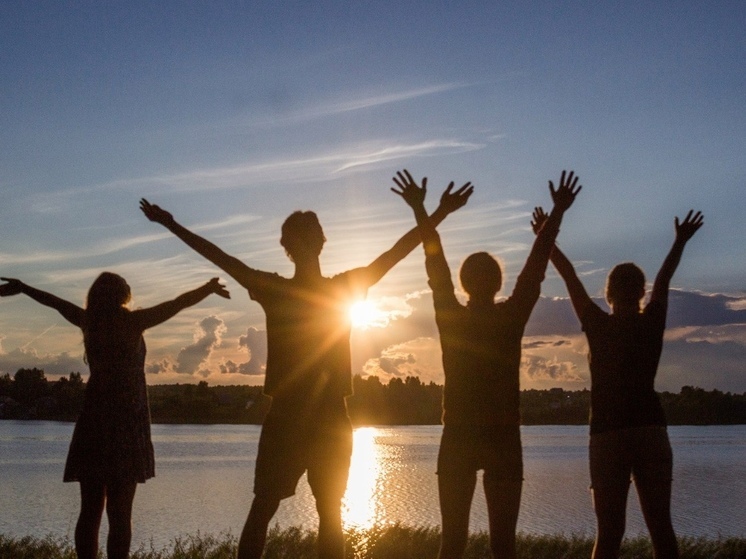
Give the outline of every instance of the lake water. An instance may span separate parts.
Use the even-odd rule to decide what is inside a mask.
[[[153,425],[157,477],[138,487],[134,510],[133,548],[152,544],[158,549],[168,546],[175,537],[190,534],[240,533],[251,501],[254,464],[260,428],[256,426],[204,425]],[[360,527],[397,522],[419,526],[438,526],[439,520],[435,466],[441,428],[435,425],[356,429],[354,454],[343,514],[346,527]],[[0,533],[10,535],[58,536],[72,538],[79,508],[78,483],[62,483],[62,472],[73,425],[68,423],[0,421]],[[746,426],[669,427],[674,453],[673,519],[677,534],[695,536],[746,536]],[[518,530],[536,534],[593,534],[595,523],[588,487],[587,426],[531,426],[522,428],[525,468],[525,479]],[[296,526],[316,529],[315,509],[307,482],[302,478],[296,496],[284,501],[274,521],[281,527]],[[646,533],[635,493],[631,490],[628,508],[627,536]],[[483,493],[478,485],[472,509],[471,528],[476,531],[488,528]]]

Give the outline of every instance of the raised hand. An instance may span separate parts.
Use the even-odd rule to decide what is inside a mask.
[[[448,213],[451,213],[463,207],[467,202],[474,190],[474,186],[469,182],[466,183],[454,192],[452,190],[454,186],[454,182],[451,182],[441,196],[440,201],[440,208]]]
[[[230,299],[230,294],[224,285],[219,283],[219,278],[215,277],[210,280],[206,285],[210,288],[211,292],[220,296],[227,299]]]
[[[582,185],[577,185],[578,179],[571,170],[567,175],[565,170],[563,170],[558,188],[556,190],[552,181],[549,181],[549,187],[551,195],[555,208],[561,211],[567,210],[572,204],[576,196],[582,188]]]
[[[172,214],[156,205],[150,203],[143,197],[140,202],[140,208],[147,218],[151,221],[167,226],[171,225],[174,221]]]
[[[23,284],[20,280],[11,278],[2,277],[0,280],[8,282],[0,286],[0,297],[11,296],[16,295],[21,293]]]
[[[391,191],[402,197],[409,206],[413,208],[417,207],[424,206],[424,201],[427,189],[427,177],[422,178],[422,184],[421,188],[405,168],[403,171],[399,171],[393,179],[400,190],[392,187]]]
[[[535,207],[533,212],[532,217],[531,225],[534,233],[538,234],[544,224],[550,215],[546,214],[542,207]]]
[[[686,216],[683,222],[679,222],[679,218],[675,217],[676,240],[679,242],[687,242],[703,224],[703,216],[700,210],[694,213],[694,210],[690,210]]]

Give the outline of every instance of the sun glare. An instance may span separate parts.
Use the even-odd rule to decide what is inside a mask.
[[[381,310],[374,302],[367,300],[362,300],[354,303],[350,306],[349,313],[352,326],[359,329],[366,329],[374,327],[382,327],[386,325],[388,321],[388,317],[386,312]]]

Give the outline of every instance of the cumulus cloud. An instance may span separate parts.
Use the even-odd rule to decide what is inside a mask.
[[[362,371],[364,376],[378,376],[384,383],[391,379],[409,376],[418,376],[424,383],[435,382],[440,384],[444,382],[440,346],[437,338],[421,337],[404,343],[395,345],[385,349],[379,356],[368,359],[364,365]]]
[[[521,369],[521,373],[531,381],[544,381],[582,383],[588,380],[581,375],[576,364],[571,361],[560,361],[557,357],[547,358],[536,355],[524,355],[522,359]]]
[[[198,373],[205,377],[205,370],[202,366],[208,359],[213,350],[220,346],[223,334],[226,330],[226,326],[222,320],[215,316],[210,316],[205,318],[199,323],[200,331],[195,335],[194,343],[181,349],[176,358],[176,363],[173,369],[175,372],[183,374],[193,374]]]
[[[171,372],[173,371],[174,367],[173,363],[167,359],[163,359],[160,361],[150,362],[146,363],[145,370],[146,374],[155,374]]]
[[[253,327],[248,327],[246,335],[239,337],[239,348],[246,348],[249,353],[249,360],[245,363],[240,364],[230,360],[226,360],[220,364],[220,374],[264,375],[266,369],[267,353],[267,342],[266,331],[257,329]]]

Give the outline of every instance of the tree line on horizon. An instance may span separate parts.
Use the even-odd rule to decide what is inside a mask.
[[[236,385],[232,386],[209,386],[205,380],[195,384],[150,385],[148,391],[153,423],[216,424],[261,424],[269,408],[269,398],[263,395],[261,386]],[[379,377],[355,375],[353,379],[354,394],[348,398],[348,410],[354,425],[440,425],[443,386],[434,382],[424,383],[417,377],[395,378],[384,384]],[[33,419],[63,421],[74,421],[80,412],[84,398],[85,382],[78,371],[56,380],[48,381],[43,370],[36,368],[21,368],[12,376],[7,373],[0,376],[0,419]],[[746,393],[741,394],[684,386],[679,393],[659,392],[670,425],[697,425],[746,424]],[[586,389],[571,391],[560,388],[521,390],[521,416],[523,425],[587,425],[590,406],[590,391]]]

